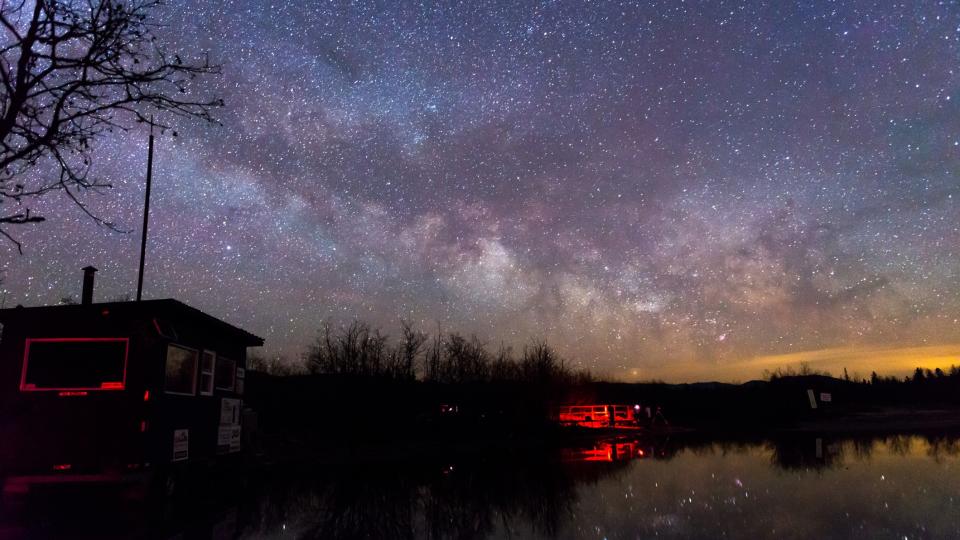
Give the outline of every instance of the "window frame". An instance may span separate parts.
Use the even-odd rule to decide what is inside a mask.
[[[214,390],[226,391],[235,393],[237,376],[236,370],[237,366],[237,361],[220,355],[218,355],[216,361],[214,371],[214,383],[213,381]],[[230,370],[232,386],[228,387],[222,387],[217,385],[217,381],[216,374],[220,365],[221,360],[232,363],[232,366]]]
[[[197,396],[198,376],[200,365],[200,357],[199,350],[176,343],[166,343],[164,359],[164,377],[163,390],[164,394],[186,396]],[[188,393],[172,391],[167,388],[167,369],[169,353],[171,346],[194,353],[196,360],[194,366],[192,381],[192,392]]]
[[[245,381],[246,369],[239,366],[235,368],[236,373],[234,382],[235,388],[234,392],[240,396],[244,395],[245,385]]]
[[[129,338],[115,337],[60,337],[56,338],[25,338],[23,359],[21,368],[19,391],[24,392],[98,391],[122,391],[126,389],[126,381],[129,357]],[[123,376],[119,386],[112,386],[105,387],[101,386],[95,387],[50,387],[38,388],[34,386],[28,386],[26,381],[30,354],[30,344],[37,342],[43,343],[60,342],[108,342],[124,342]]]
[[[200,354],[199,376],[198,378],[199,394],[202,396],[210,396],[214,395],[215,383],[215,378],[216,364],[218,357],[216,352],[205,348]],[[204,358],[208,356],[208,355],[212,357],[212,363],[209,372],[204,370]],[[202,385],[204,375],[209,375],[210,379],[210,385],[206,388]]]

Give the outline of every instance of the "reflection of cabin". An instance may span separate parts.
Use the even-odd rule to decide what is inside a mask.
[[[131,473],[161,468],[172,462],[206,461],[240,450],[240,427],[247,346],[261,346],[264,340],[174,299],[91,304],[85,289],[84,304],[0,310],[0,442],[0,478],[13,475],[35,481],[83,480],[119,480]]]
[[[562,406],[557,409],[556,414],[557,421],[563,425],[573,425],[592,428],[603,428],[607,427],[620,428],[635,428],[639,426],[639,417],[640,405],[587,404]]]

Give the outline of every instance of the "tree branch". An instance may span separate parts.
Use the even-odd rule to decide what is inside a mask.
[[[0,43],[8,44],[0,48],[0,198],[18,201],[60,190],[97,224],[119,231],[113,223],[94,214],[79,200],[77,190],[110,186],[87,178],[91,168],[93,143],[110,130],[129,130],[134,123],[147,122],[168,129],[173,118],[197,119],[214,124],[213,110],[224,105],[222,100],[195,95],[192,87],[197,78],[220,74],[220,67],[205,60],[195,63],[183,62],[179,54],[168,54],[152,34],[159,26],[151,20],[151,13],[162,5],[158,0],[120,2],[113,0],[88,0],[84,2],[37,0],[33,3],[0,4]],[[43,221],[40,216],[30,216],[30,221],[22,221],[17,215],[0,220],[0,234],[15,242],[1,226]],[[42,165],[57,169],[56,179],[46,180],[37,168]]]

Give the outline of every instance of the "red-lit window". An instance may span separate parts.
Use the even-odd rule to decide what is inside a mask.
[[[21,391],[73,391],[124,390],[125,380],[129,340],[125,338],[28,338],[25,342],[25,348],[20,387]]]
[[[215,385],[216,389],[221,390],[234,391],[235,387],[236,369],[236,361],[222,357],[218,357],[216,363],[215,378]]]
[[[214,387],[214,372],[216,360],[216,352],[204,350],[201,359],[200,392],[201,395],[212,395]]]
[[[169,394],[194,395],[196,390],[198,359],[198,351],[170,343],[167,348],[164,391]]]

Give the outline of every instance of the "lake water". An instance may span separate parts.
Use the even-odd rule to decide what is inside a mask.
[[[912,436],[860,439],[798,436],[774,441],[615,440],[597,441],[562,450],[520,450],[480,454],[468,451],[448,457],[392,461],[271,472],[246,481],[245,487],[213,500],[175,502],[141,515],[127,509],[75,512],[64,511],[63,501],[34,500],[26,506],[6,507],[0,535],[12,538],[108,537],[209,538],[455,538],[459,539],[512,538],[612,539],[663,538],[960,538],[960,441],[952,437],[927,438]]]

